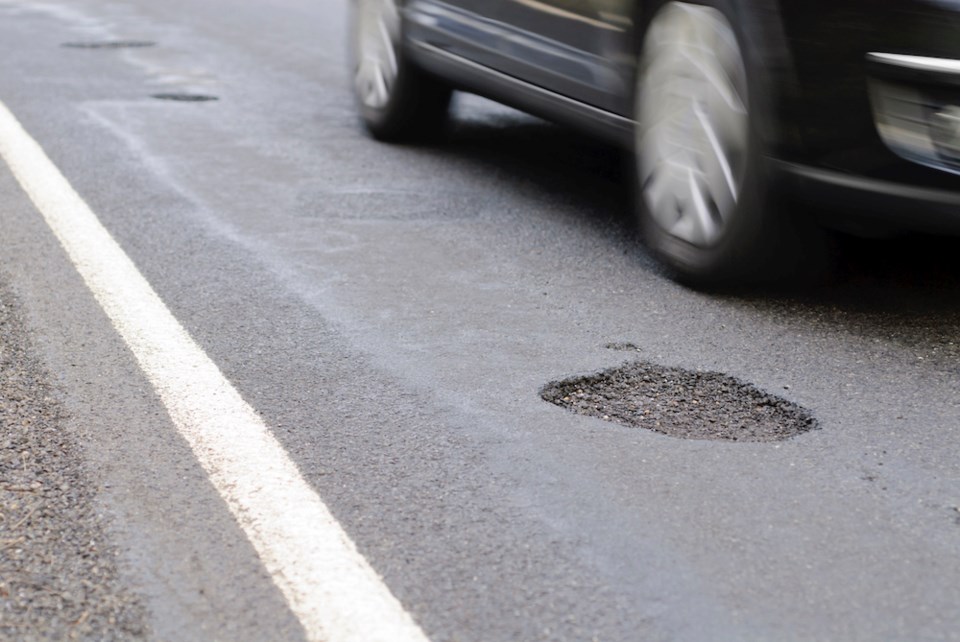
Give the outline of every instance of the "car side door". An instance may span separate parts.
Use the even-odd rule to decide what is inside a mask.
[[[509,31],[509,37],[502,43],[504,72],[530,83],[592,106],[623,115],[630,112],[630,87],[635,63],[633,45],[633,20],[639,0],[498,0],[498,18]]]
[[[502,41],[498,18],[505,0],[407,0],[403,7],[408,31],[407,39],[492,68],[497,68],[502,60]]]

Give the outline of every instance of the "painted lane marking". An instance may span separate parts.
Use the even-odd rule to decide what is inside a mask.
[[[93,212],[9,110],[0,101],[0,155],[38,209],[86,283],[138,361],[173,420],[255,549],[311,640],[330,642],[427,642],[427,638],[361,554],[261,420],[175,318]]]

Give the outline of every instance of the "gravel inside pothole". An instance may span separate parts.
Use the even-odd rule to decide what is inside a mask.
[[[0,640],[127,640],[145,638],[145,614],[137,598],[121,586],[117,576],[116,551],[108,541],[81,463],[80,453],[65,426],[64,412],[48,382],[46,374],[32,355],[24,325],[17,315],[9,291],[0,284]]]
[[[698,372],[666,367],[644,362],[634,362],[595,374],[551,383],[541,390],[542,399],[579,414],[591,416],[624,425],[640,427],[678,438],[746,442],[780,441],[817,428],[817,422],[810,412],[796,404],[727,375],[713,372]]]

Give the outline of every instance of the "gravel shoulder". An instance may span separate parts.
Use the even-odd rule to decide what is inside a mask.
[[[104,521],[85,476],[80,447],[64,428],[66,416],[46,373],[32,353],[29,336],[9,289],[0,281],[0,639],[35,640],[56,639],[125,640],[146,638],[145,612],[137,597],[119,585],[116,561],[117,553],[105,537]]]

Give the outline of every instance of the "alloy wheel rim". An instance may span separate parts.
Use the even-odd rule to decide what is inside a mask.
[[[709,247],[719,240],[730,223],[741,193],[749,142],[746,71],[744,61],[733,28],[721,12],[713,8],[681,2],[670,2],[659,11],[649,26],[642,51],[638,73],[636,142],[638,159],[639,183],[646,208],[653,220],[666,234],[696,246]]]
[[[397,44],[399,40],[400,24],[400,15],[394,0],[360,0],[358,8],[356,41],[357,53],[357,63],[354,80],[357,95],[362,104],[372,109],[383,109],[389,102],[398,74]]]

